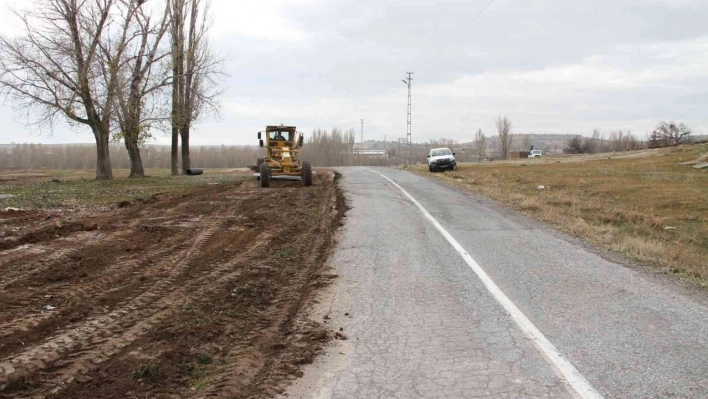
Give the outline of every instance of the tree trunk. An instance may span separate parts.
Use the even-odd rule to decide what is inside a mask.
[[[172,133],[171,156],[171,174],[175,176],[179,175],[179,129],[181,121],[181,112],[179,104],[179,70],[175,64],[173,68],[172,101],[172,111],[171,115]]]
[[[182,164],[182,173],[186,175],[186,170],[191,167],[191,162],[189,150],[189,141],[190,127],[188,126],[183,128],[180,132],[181,140],[182,148],[181,146]]]
[[[179,175],[179,137],[184,118],[183,101],[181,94],[181,89],[183,85],[183,58],[184,44],[183,29],[184,19],[183,15],[184,9],[184,0],[174,0],[171,6],[173,11],[171,32],[172,38],[172,112],[171,116],[172,128],[172,175]]]
[[[176,127],[172,127],[172,134],[171,157],[171,175],[175,176],[179,175],[179,154],[178,156],[179,136]]]
[[[107,131],[105,133],[94,127],[95,132],[94,133],[96,140],[97,157],[96,170],[96,179],[101,180],[109,180],[113,179],[111,161],[110,163],[109,142],[109,136]]]
[[[138,178],[145,177],[144,170],[138,144],[126,136],[125,145],[126,149],[128,153],[130,161],[130,173],[129,178]]]

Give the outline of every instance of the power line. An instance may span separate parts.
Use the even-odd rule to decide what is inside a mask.
[[[473,17],[465,26],[469,26],[470,25],[494,2],[494,0],[490,0],[481,10],[476,13]],[[446,42],[431,58],[434,58],[442,52],[448,45]]]
[[[480,10],[467,24],[467,26],[468,26],[482,14],[494,1],[495,0],[492,0]]]
[[[409,146],[412,145],[412,135],[411,126],[412,122],[411,117],[411,81],[412,79],[410,75],[414,72],[408,72],[408,79],[402,81],[408,85],[408,107],[407,130],[407,134],[406,139]],[[479,10],[467,23],[465,26],[469,26],[477,19],[490,7],[494,0],[490,0],[486,5]],[[446,42],[443,46],[438,49],[438,51],[429,58],[426,61],[436,57],[449,45]],[[400,140],[399,145],[400,147]]]

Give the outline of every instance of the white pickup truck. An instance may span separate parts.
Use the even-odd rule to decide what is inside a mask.
[[[543,155],[542,150],[531,150],[528,157],[531,158],[542,157]]]
[[[456,161],[454,157],[455,153],[454,153],[448,148],[437,148],[435,149],[431,149],[429,155],[427,156],[428,160],[429,171],[434,172],[438,170],[456,170],[457,168]]]

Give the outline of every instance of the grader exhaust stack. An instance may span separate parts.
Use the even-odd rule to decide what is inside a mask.
[[[259,145],[265,148],[266,153],[264,158],[258,158],[257,165],[248,166],[254,171],[256,176],[261,182],[261,187],[269,187],[271,179],[301,180],[304,186],[312,186],[312,171],[310,162],[300,161],[299,156],[304,141],[302,133],[298,133],[295,126],[282,126],[267,126],[266,132],[258,132]]]

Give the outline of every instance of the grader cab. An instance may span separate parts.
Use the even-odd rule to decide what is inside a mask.
[[[304,186],[312,186],[312,171],[310,162],[300,162],[299,155],[303,145],[303,134],[296,131],[296,127],[292,126],[282,126],[267,126],[265,132],[258,132],[258,136],[260,147],[265,147],[265,157],[257,159],[257,165],[251,167],[260,181],[262,187],[269,187],[271,179],[301,180]]]

